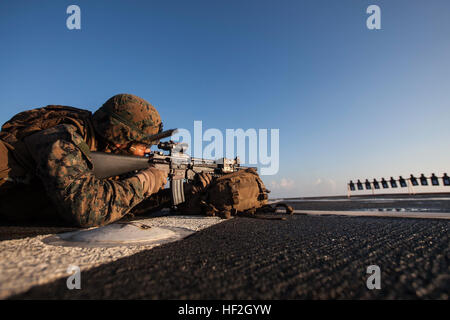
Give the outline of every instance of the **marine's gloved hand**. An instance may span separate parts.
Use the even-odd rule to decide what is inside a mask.
[[[202,197],[210,184],[211,184],[212,180],[212,175],[207,173],[199,173],[195,175],[193,183],[188,183],[190,184],[185,185],[185,197],[186,201],[178,206],[179,210],[184,212],[194,214],[201,214],[202,208],[200,204]]]
[[[212,181],[212,177],[211,175],[207,173],[202,172],[195,175],[194,180],[191,191],[192,195],[194,195],[203,191],[207,188]]]
[[[139,172],[136,176],[138,178],[142,185],[144,196],[147,197],[159,191],[167,182],[168,173],[165,171],[157,169],[153,167],[150,167],[146,169]]]

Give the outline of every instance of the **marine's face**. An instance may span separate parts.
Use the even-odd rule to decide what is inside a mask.
[[[146,144],[135,142],[131,142],[133,143],[123,144],[116,144],[116,148],[122,153],[138,156],[143,156],[147,153],[150,153],[150,148]]]

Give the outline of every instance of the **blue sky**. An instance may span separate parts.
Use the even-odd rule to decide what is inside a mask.
[[[199,1],[102,1],[98,0],[50,1],[0,1],[0,123],[4,123],[17,112],[50,104],[65,104],[94,111],[110,96],[122,92],[132,93],[147,99],[158,108],[167,128],[179,127],[193,129],[193,120],[203,120],[203,128],[280,128],[280,172],[263,179],[275,196],[296,196],[345,194],[348,179],[381,177],[449,171],[450,111],[450,1],[362,1],[358,0],[272,1],[257,0]],[[368,30],[366,8],[373,3],[381,7],[381,30]],[[66,9],[71,3],[81,7],[81,30],[68,30]]]

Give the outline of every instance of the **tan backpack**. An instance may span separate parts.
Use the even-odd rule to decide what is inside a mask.
[[[240,170],[220,177],[215,180],[208,186],[200,200],[200,204],[207,215],[219,215],[223,217],[228,218],[232,215],[250,210],[254,210],[267,205],[268,196],[269,190],[267,190],[255,169],[249,168],[244,170]]]

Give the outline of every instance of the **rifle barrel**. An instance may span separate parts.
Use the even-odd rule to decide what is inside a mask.
[[[151,135],[149,138],[149,140],[153,141],[157,141],[161,139],[166,138],[171,136],[179,130],[177,129],[170,129],[165,131],[164,131],[154,135]]]

